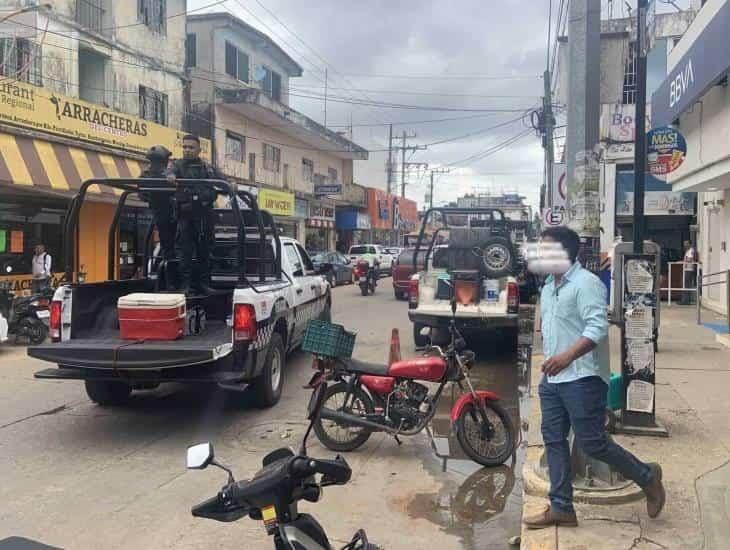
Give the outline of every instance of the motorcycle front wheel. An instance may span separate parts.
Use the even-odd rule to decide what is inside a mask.
[[[371,431],[365,428],[341,425],[334,421],[318,417],[314,424],[313,429],[321,443],[331,450],[339,452],[353,451],[363,445],[370,437]],[[348,399],[347,408],[344,403],[348,392],[348,385],[342,382],[331,386],[326,390],[323,407],[337,411],[341,411],[358,416],[365,416],[374,412],[374,407],[370,397],[361,387],[356,386]]]
[[[464,406],[457,420],[457,438],[464,452],[474,461],[485,466],[496,466],[502,464],[513,454],[515,445],[514,428],[509,414],[503,409],[501,405],[493,401],[486,401],[485,404],[487,417],[492,426],[491,434],[485,433],[482,418],[474,403],[469,403]]]

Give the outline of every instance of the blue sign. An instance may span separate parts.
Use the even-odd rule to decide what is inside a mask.
[[[647,133],[647,162],[650,173],[656,176],[661,176],[672,172],[678,168],[684,161],[687,153],[687,146],[684,136],[677,130],[670,127],[662,127],[653,129]]]
[[[337,195],[342,194],[342,184],[315,184],[314,191],[316,195]]]
[[[664,80],[658,89],[652,96],[652,119],[656,125],[666,125],[671,124],[706,92],[711,86],[715,85],[725,77],[730,69],[730,58],[727,54],[727,40],[730,35],[730,2],[725,2],[674,68]]]

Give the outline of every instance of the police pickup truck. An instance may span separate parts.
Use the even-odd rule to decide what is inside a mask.
[[[118,190],[119,200],[109,233],[108,281],[64,284],[55,292],[50,311],[50,342],[28,348],[28,355],[58,365],[35,373],[37,379],[83,380],[90,399],[101,405],[117,405],[127,401],[134,390],[150,389],[167,382],[216,385],[227,390],[251,393],[259,406],[274,406],[281,396],[287,354],[301,344],[306,323],[311,319],[329,320],[331,301],[329,286],[323,277],[315,272],[309,256],[297,241],[279,236],[273,218],[268,212],[259,210],[254,196],[220,180],[178,180],[178,185],[207,184],[226,197],[229,207],[215,210],[215,237],[211,255],[211,294],[187,297],[185,335],[175,340],[122,339],[117,305],[119,298],[134,293],[165,294],[174,275],[173,261],[152,257],[152,226],[147,234],[142,277],[118,281],[115,254],[119,221],[127,197],[134,194],[175,192],[161,179],[98,179],[85,182],[72,202],[67,213],[64,230],[66,281],[76,281],[74,246],[82,203],[91,185],[106,185]]]

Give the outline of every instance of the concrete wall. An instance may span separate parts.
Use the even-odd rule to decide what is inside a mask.
[[[262,88],[262,83],[254,80],[254,74],[257,67],[266,66],[281,75],[281,103],[288,105],[289,76],[286,69],[266,50],[266,46],[260,43],[255,43],[235,27],[230,26],[224,22],[198,21],[190,20],[187,32],[196,34],[197,46],[196,50],[197,58],[196,68],[191,70],[191,76],[203,77],[193,84],[192,93],[192,102],[213,102],[213,79],[220,87],[245,87]],[[248,83],[236,79],[225,73],[225,46],[226,42],[233,44],[241,51],[247,54],[249,58],[249,79]]]
[[[337,170],[339,178],[350,177],[349,181],[344,179],[343,183],[348,184],[352,183],[352,161],[339,158],[325,152],[313,150],[312,146],[306,144],[278,131],[274,128],[267,127],[245,118],[222,105],[217,105],[215,115],[217,129],[215,131],[217,166],[228,175],[247,180],[249,176],[249,153],[255,153],[256,183],[297,191],[308,194],[313,194],[313,183],[304,181],[302,175],[302,159],[306,158],[314,161],[314,173],[327,175],[329,167]],[[225,156],[226,130],[246,137],[246,155],[243,163],[235,162]],[[279,173],[264,169],[263,160],[263,146],[265,142],[281,149],[281,160]],[[288,176],[285,181],[285,168],[288,164]],[[297,147],[281,144],[293,144]]]
[[[100,32],[87,32],[75,22],[75,0],[54,0],[48,16],[42,11],[38,12],[37,27],[48,30],[43,37],[43,31],[38,31],[36,41],[43,39],[42,52],[43,86],[52,91],[73,97],[79,97],[79,48],[89,50],[105,58],[103,85],[99,93],[99,102],[130,115],[139,116],[139,86],[143,85],[165,93],[168,97],[168,126],[181,129],[185,111],[184,92],[184,57],[185,17],[168,19],[166,33],[162,35],[139,23],[137,16],[137,2],[104,0],[108,11],[102,24],[104,28],[135,25],[121,29]],[[187,0],[167,0],[168,15],[185,11]],[[0,0],[0,8],[24,5],[24,0]]]
[[[703,272],[707,274],[726,271],[730,268],[730,252],[728,248],[730,241],[730,190],[721,190],[714,192],[700,193],[698,199],[698,223],[699,227],[698,250]],[[718,312],[727,313],[726,296],[726,288],[724,284],[707,286],[703,291],[703,304]],[[710,278],[706,282],[724,281],[724,274]],[[724,184],[730,187],[730,175],[725,175]],[[719,201],[724,201],[724,205],[720,205]]]

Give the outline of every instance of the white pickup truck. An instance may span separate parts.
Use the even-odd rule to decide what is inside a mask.
[[[509,239],[509,222],[498,209],[486,209],[444,208],[433,208],[426,213],[415,253],[426,251],[424,270],[412,276],[409,291],[409,318],[413,324],[413,338],[417,347],[427,346],[429,342],[439,345],[447,335],[449,324],[453,317],[458,328],[465,336],[495,329],[506,331],[503,342],[516,347],[519,312],[519,288],[514,272],[516,268],[516,251]],[[425,227],[434,211],[440,213],[442,220],[457,220],[466,226],[450,227],[446,222],[424,243]],[[448,233],[448,244],[436,244],[442,239]],[[452,315],[452,298],[457,310]]]
[[[157,293],[165,291],[169,270],[166,261],[143,262],[144,266],[153,265],[154,273],[144,273],[140,279],[116,280],[113,261],[109,265],[109,280],[103,282],[66,284],[57,289],[51,307],[50,330],[51,342],[27,348],[30,356],[58,365],[34,374],[39,379],[84,380],[89,398],[101,405],[115,405],[126,401],[134,389],[149,389],[166,382],[218,385],[232,391],[251,391],[259,406],[271,406],[277,403],[281,395],[287,353],[301,345],[306,324],[311,319],[329,320],[331,301],[329,286],[323,277],[315,272],[311,261],[301,244],[293,239],[280,238],[272,216],[259,210],[254,196],[219,180],[179,180],[178,185],[206,183],[222,194],[237,195],[246,208],[233,201],[231,209],[215,211],[215,239],[211,257],[213,294],[187,297],[186,309],[204,312],[205,323],[194,326],[181,339],[166,341],[121,339],[117,303],[120,297],[133,293]],[[66,280],[74,280],[73,237],[76,233],[80,207],[90,182],[137,192],[150,192],[157,180],[128,179],[124,180],[92,180],[83,184],[71,207],[65,227],[66,251]],[[111,228],[108,253],[113,257],[116,232]],[[119,214],[126,197],[123,193],[117,206]],[[152,247],[149,243],[145,255],[151,257]]]
[[[364,244],[360,245],[355,245],[350,248],[348,256],[354,265],[362,255],[369,254],[375,255],[380,265],[379,274],[387,273],[388,275],[392,275],[393,261],[393,256],[389,253],[386,252],[384,246],[373,244]]]

